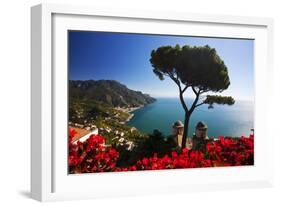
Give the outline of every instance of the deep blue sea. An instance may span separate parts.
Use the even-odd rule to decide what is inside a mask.
[[[251,129],[254,128],[254,103],[247,101],[236,101],[234,105],[230,106],[226,105],[218,105],[214,104],[214,109],[208,109],[208,105],[203,105],[195,109],[191,117],[189,128],[189,137],[194,133],[194,128],[198,121],[204,121],[208,126],[208,137],[229,136],[239,137],[243,135],[246,136],[251,134]],[[165,135],[171,134],[173,123],[178,120],[184,121],[184,111],[180,103],[179,98],[158,98],[157,101],[133,112],[135,116],[127,123],[130,125],[135,127],[139,130],[146,133],[152,133],[154,129],[158,129]],[[189,99],[187,102],[190,105]]]

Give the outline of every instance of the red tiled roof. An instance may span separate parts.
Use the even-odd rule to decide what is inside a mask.
[[[69,127],[69,128],[73,129],[77,132],[74,137],[73,136],[72,142],[74,142],[78,140],[82,137],[90,133],[91,131],[88,130],[75,127]]]

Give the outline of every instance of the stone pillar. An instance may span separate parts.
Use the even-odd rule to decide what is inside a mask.
[[[183,126],[183,123],[180,120],[176,121],[173,125],[173,135],[174,135],[176,139],[174,140],[177,142],[177,146],[180,147],[181,147],[182,143],[183,133],[184,124]]]

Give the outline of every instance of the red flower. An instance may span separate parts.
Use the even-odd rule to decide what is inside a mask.
[[[147,166],[149,161],[148,158],[144,158],[142,161],[142,164],[145,166]]]
[[[78,133],[74,130],[75,129],[70,128],[69,129],[69,137],[72,138]]]
[[[210,167],[226,166],[247,165],[253,165],[254,155],[254,138],[253,134],[248,137],[243,137],[236,139],[220,136],[216,141],[212,139],[206,146],[206,152],[194,151],[189,151],[185,148],[180,152],[178,153],[174,151],[169,154],[162,157],[155,153],[150,157],[145,157],[139,160],[137,160],[135,165],[131,165],[127,167],[116,167],[119,156],[118,150],[111,146],[104,146],[105,138],[99,135],[92,135],[83,143],[79,141],[75,144],[69,143],[69,150],[68,161],[70,172],[73,173],[104,172],[112,171],[117,172],[121,171],[152,170],[178,168],[187,168]],[[70,130],[69,135],[69,140],[76,134],[76,130]]]
[[[177,158],[178,154],[174,151],[171,153],[172,157],[173,158]]]

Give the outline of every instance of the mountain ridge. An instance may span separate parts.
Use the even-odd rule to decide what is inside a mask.
[[[115,80],[106,80],[69,80],[69,96],[70,100],[73,99],[79,99],[84,101],[91,100],[101,102],[114,107],[136,107],[152,103],[157,100],[148,94],[142,93],[141,91],[137,91],[130,89],[125,85]]]

